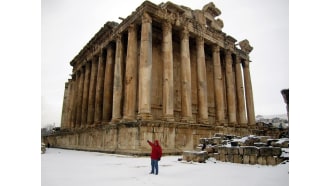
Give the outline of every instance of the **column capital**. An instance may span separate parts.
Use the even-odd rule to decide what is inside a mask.
[[[181,40],[188,39],[189,39],[189,31],[187,27],[183,27],[183,28],[180,33],[180,36]]]
[[[144,12],[142,15],[142,23],[152,23],[152,19],[150,15],[148,13]]]
[[[162,27],[163,31],[167,32],[171,30],[172,28],[172,24],[167,20],[165,20],[162,25]]]
[[[217,53],[220,52],[220,46],[218,45],[212,45],[212,51]]]
[[[196,39],[196,43],[197,45],[201,45],[204,44],[204,38],[201,36],[197,36]]]
[[[121,41],[122,37],[122,34],[119,33],[115,35],[116,42],[117,41]]]
[[[229,49],[225,49],[225,54],[227,55],[229,55],[233,52]]]
[[[243,67],[249,68],[249,63],[251,63],[247,60],[243,59],[243,63],[242,61]]]
[[[136,24],[133,23],[129,25],[128,28],[128,32],[135,32],[136,30]]]
[[[236,59],[234,63],[237,64],[241,64],[241,58],[237,55],[236,54]]]

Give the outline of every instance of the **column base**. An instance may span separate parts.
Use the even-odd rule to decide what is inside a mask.
[[[118,123],[121,121],[121,118],[112,118],[111,122],[109,123],[113,124]]]
[[[122,119],[119,121],[123,123],[128,122],[137,122],[137,118],[136,120],[135,117],[131,117],[127,116],[125,117],[124,115],[123,119]]]
[[[112,123],[109,121],[104,121],[100,124],[104,125],[108,125]]]
[[[195,123],[195,122],[192,117],[182,117],[181,120],[181,122],[188,123]]]
[[[247,123],[241,123],[240,126],[242,128],[248,128],[248,127]]]
[[[151,113],[139,113],[137,117],[139,120],[152,120],[153,118]]]
[[[98,124],[97,125],[102,123],[100,122],[102,121],[94,121],[94,124]]]
[[[215,123],[216,126],[225,126],[225,122],[226,124],[225,120],[216,120]]]
[[[209,124],[209,123],[208,119],[198,119],[198,123],[205,124]]]
[[[174,118],[174,116],[172,115],[165,115],[167,116],[163,116],[162,119],[162,120],[167,121],[175,121]]]

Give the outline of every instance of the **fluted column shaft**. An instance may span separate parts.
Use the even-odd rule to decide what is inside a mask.
[[[138,62],[137,55],[138,57],[137,48],[138,48],[137,43],[137,32],[136,25],[132,23],[129,27],[128,32],[128,41],[126,63],[125,83],[125,87],[124,108],[124,114],[123,119],[128,121],[132,121],[136,120],[135,111],[136,106],[137,86],[137,66]]]
[[[96,83],[97,77],[98,59],[98,58],[99,57],[93,57],[92,61],[91,70],[90,82],[88,100],[88,110],[87,123],[88,125],[92,125],[94,122],[95,104]]]
[[[65,117],[66,117],[65,122],[66,120],[65,124],[65,128],[70,128],[70,121],[71,105],[72,93],[73,89],[72,88],[73,86],[72,79],[69,79],[68,82],[68,89],[67,100],[67,104],[66,108],[67,106]]]
[[[75,107],[76,90],[76,83],[77,85],[76,76],[74,73],[72,76],[71,84],[70,99],[69,117],[69,128],[74,128],[74,124],[75,118],[74,120],[75,111],[74,113]]]
[[[69,83],[67,82],[66,81],[65,86],[63,98],[62,110],[61,121],[61,128],[67,128],[66,124],[67,122],[68,105],[69,105],[68,103],[69,99],[68,94],[69,96]]]
[[[112,122],[119,122],[122,116],[122,104],[123,94],[122,96],[123,90],[123,72],[124,68],[123,57],[123,51],[122,36],[118,34],[116,41],[116,49],[115,60],[114,77],[113,96],[112,118]]]
[[[225,105],[224,102],[224,98],[223,79],[221,63],[220,49],[218,45],[214,45],[212,49],[213,55],[212,54],[213,59],[214,79],[214,88],[216,111],[216,123],[219,124],[223,123],[225,119],[224,110]]]
[[[76,113],[75,128],[80,127],[81,123],[81,119],[82,103],[83,91],[84,75],[84,70],[85,69],[81,68],[78,73],[78,77],[79,85],[78,89],[76,109]]]
[[[85,68],[84,85],[83,95],[82,108],[82,114],[81,119],[82,117],[81,124],[84,127],[86,127],[87,123],[88,105],[89,86],[90,82],[91,68],[91,62],[86,62]]]
[[[162,26],[163,30],[163,42],[162,46],[163,68],[163,118],[166,120],[174,121],[174,110],[173,106],[174,94],[173,89],[174,91],[173,82],[173,59],[172,38],[172,26],[170,22],[165,21]]]
[[[142,17],[141,40],[140,54],[139,73],[139,97],[138,114],[140,119],[145,120],[152,119],[151,108],[151,101],[152,69],[152,18],[146,13],[144,13]]]
[[[74,93],[74,97],[72,110],[72,114],[71,123],[72,121],[71,125],[73,129],[74,128],[76,127],[76,120],[78,103],[79,91],[79,82],[80,84],[79,74],[77,71],[75,74],[75,80]]]
[[[112,111],[113,93],[113,86],[114,66],[114,50],[112,46],[110,44],[107,49],[106,65],[105,70],[104,88],[103,101],[103,112],[102,116],[103,118],[103,122],[110,122],[110,120],[112,115]]]
[[[208,117],[207,88],[206,68],[205,59],[204,43],[204,39],[202,37],[198,37],[196,38],[197,56],[197,65],[198,91],[198,107],[199,119],[199,123],[208,123]]]
[[[250,74],[249,65],[249,61],[245,60],[244,59],[243,65],[244,81],[245,89],[246,103],[248,120],[248,124],[250,125],[254,125],[256,124],[255,119],[254,104],[252,86]]]
[[[180,53],[181,57],[181,88],[182,94],[181,92],[182,97],[181,100],[182,120],[183,122],[187,122],[192,120],[192,111],[191,90],[191,67],[190,60],[189,39],[189,32],[186,27],[181,33],[181,49]]]
[[[94,123],[96,124],[100,124],[102,119],[102,114],[103,98],[104,80],[104,59],[102,49],[99,55],[98,61],[98,65],[97,80],[96,89],[95,108]]]
[[[227,103],[229,122],[231,124],[236,123],[236,112],[235,97],[234,82],[233,78],[232,59],[231,52],[228,50],[226,50],[225,58],[226,68],[226,78],[227,96]]]
[[[235,68],[236,74],[235,72],[236,78],[236,91],[237,95],[238,117],[238,123],[243,126],[247,124],[246,113],[245,107],[244,90],[242,77],[241,62],[240,58],[237,55],[236,57]]]

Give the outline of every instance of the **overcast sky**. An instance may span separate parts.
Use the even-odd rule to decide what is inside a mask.
[[[72,69],[69,63],[108,20],[109,21],[121,22],[118,17],[126,18],[144,1],[140,0],[122,0],[118,1],[108,0],[41,0],[41,105],[41,122],[42,126],[55,123],[57,127],[60,125],[65,81],[69,80]],[[289,87],[289,5],[287,0],[213,0],[215,6],[219,8],[222,13],[219,17],[223,20],[224,24],[223,32],[234,37],[238,42],[247,38],[254,49],[250,54],[251,63],[250,68],[253,89],[255,109],[255,115],[286,114],[285,104],[280,91]],[[192,9],[200,9],[212,0],[200,0],[196,1],[188,0],[172,0],[173,3],[186,6]],[[151,2],[157,4],[167,1],[153,0]]]

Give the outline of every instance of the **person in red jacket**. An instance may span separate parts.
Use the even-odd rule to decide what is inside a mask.
[[[159,144],[158,140],[154,140],[156,141],[153,143],[148,140],[147,141],[152,148],[151,155],[150,154],[151,158],[151,170],[150,174],[153,174],[158,175],[158,161],[160,161],[162,154],[162,149],[160,145]]]

